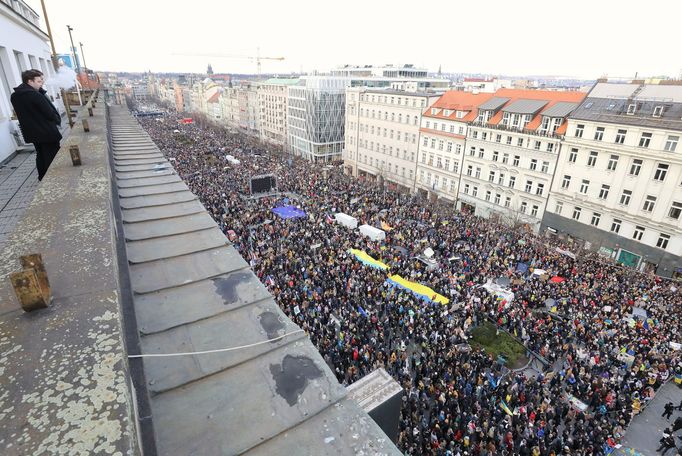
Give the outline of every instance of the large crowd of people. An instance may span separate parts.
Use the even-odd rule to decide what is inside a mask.
[[[213,127],[179,123],[172,112],[163,117],[138,120],[238,249],[287,315],[307,333],[341,383],[348,385],[382,366],[403,388],[398,447],[408,455],[607,455],[621,439],[632,417],[651,399],[659,387],[680,369],[680,353],[674,349],[680,338],[681,295],[672,281],[630,270],[587,251],[570,252],[572,245],[456,211],[453,206],[390,190],[375,182],[344,175],[340,166],[321,166],[273,150],[244,136]],[[545,368],[509,366],[479,348],[468,346],[472,329],[488,320],[525,344],[530,359],[537,359]],[[386,282],[387,272],[365,266],[348,251],[359,249],[390,266],[390,272],[427,286],[451,300],[447,305],[430,302]],[[375,242],[332,220],[337,212],[352,215],[361,223],[386,228],[386,240]],[[248,191],[250,175],[275,174],[279,195],[252,198]],[[284,204],[298,205],[307,216],[282,220],[271,209]],[[482,285],[503,278],[514,299],[502,299]],[[434,252],[435,266],[416,258],[429,246]],[[646,317],[632,318],[634,308],[647,313]]]

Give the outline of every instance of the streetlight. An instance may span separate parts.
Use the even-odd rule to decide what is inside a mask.
[[[83,59],[83,65],[85,69],[87,69],[87,65],[85,59],[83,48],[83,46],[82,42],[79,42],[80,49],[81,51],[81,55]]]
[[[72,33],[73,29],[70,25],[67,25],[67,29],[70,37],[71,47],[73,54],[77,71],[77,74],[80,74],[80,67],[76,53],[76,49],[74,45],[72,36],[71,31]]]

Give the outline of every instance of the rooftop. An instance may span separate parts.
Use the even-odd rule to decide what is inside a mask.
[[[425,117],[455,120],[463,122],[471,121],[475,119],[478,113],[479,106],[489,101],[494,95],[490,93],[475,93],[452,90],[446,92],[433,104],[429,108],[424,114]],[[468,113],[463,117],[457,117],[457,111]],[[436,114],[432,113],[433,108],[440,109]],[[453,111],[445,116],[444,110]]]

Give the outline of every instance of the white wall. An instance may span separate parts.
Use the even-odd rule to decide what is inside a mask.
[[[0,59],[10,90],[21,84],[21,70],[20,65],[27,69],[32,67],[31,60],[36,62],[39,70],[46,72],[48,77],[54,73],[51,65],[50,50],[45,37],[13,12],[3,7],[0,11]],[[17,144],[12,134],[11,118],[13,111],[10,101],[10,95],[7,91],[0,71],[0,163],[16,150]],[[54,103],[62,113],[63,108],[61,103]],[[15,55],[15,51],[20,52],[19,61]],[[53,96],[58,95],[52,91]]]

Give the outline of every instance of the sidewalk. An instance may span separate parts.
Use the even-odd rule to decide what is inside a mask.
[[[13,231],[15,226],[32,200],[38,184],[38,176],[35,164],[35,152],[23,152],[18,154],[8,162],[0,166],[0,245],[2,245],[9,234]]]

